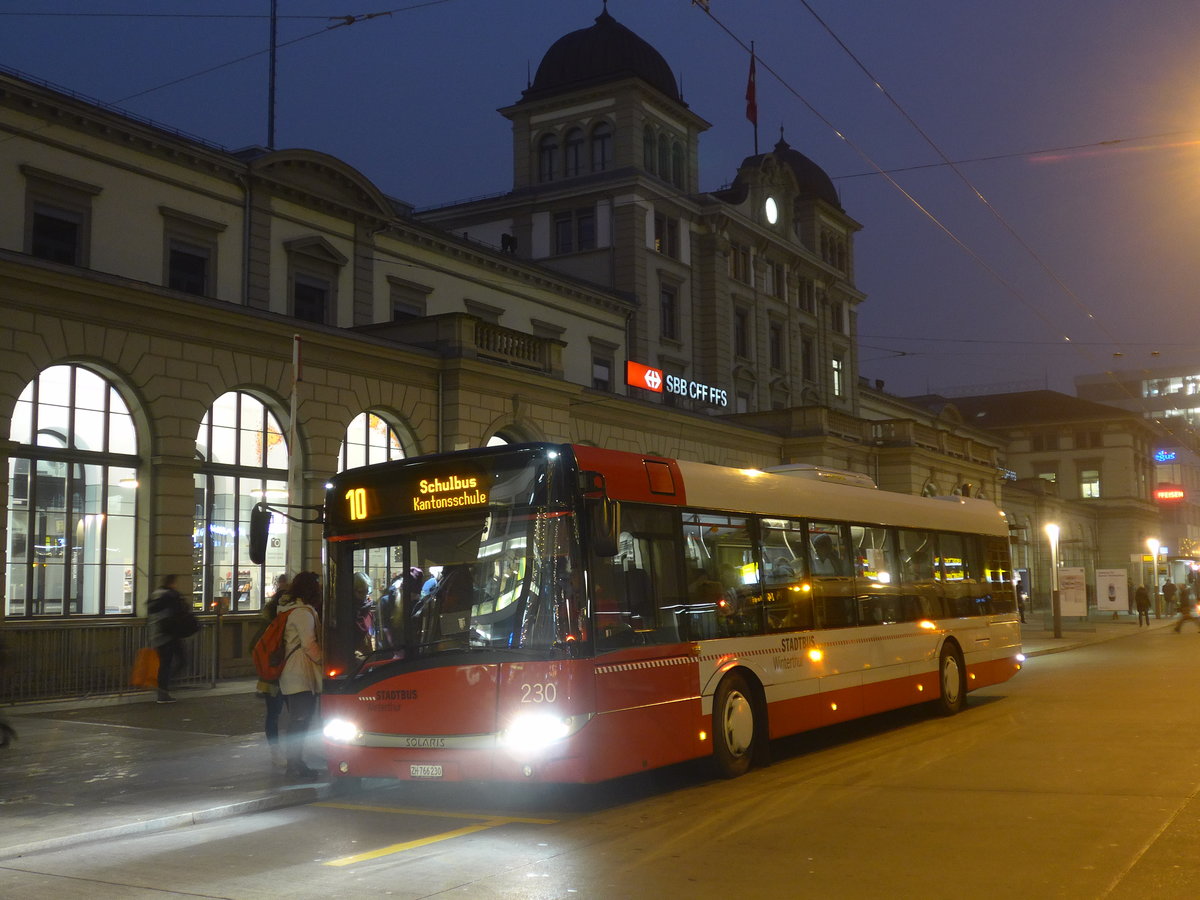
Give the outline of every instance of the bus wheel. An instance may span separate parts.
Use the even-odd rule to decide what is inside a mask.
[[[947,644],[941,651],[939,666],[939,681],[941,692],[937,704],[939,712],[948,716],[959,712],[966,706],[966,694],[965,667],[960,651],[952,644]]]
[[[726,778],[733,778],[744,774],[751,766],[755,745],[756,728],[754,703],[744,678],[736,673],[722,679],[714,698],[713,713],[713,734],[714,756],[719,775]]]

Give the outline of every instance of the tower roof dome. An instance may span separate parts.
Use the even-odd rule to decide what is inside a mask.
[[[791,170],[801,191],[824,201],[838,209],[842,209],[837,190],[828,174],[816,163],[799,151],[790,146],[781,136],[773,151],[774,155]]]
[[[640,78],[677,102],[682,102],[674,75],[663,56],[648,43],[612,17],[605,8],[592,26],[569,33],[559,39],[548,49],[538,68],[532,84],[522,95],[525,101],[543,98],[575,89],[632,77]]]

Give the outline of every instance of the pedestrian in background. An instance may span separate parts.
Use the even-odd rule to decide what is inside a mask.
[[[1176,596],[1177,590],[1176,585],[1167,578],[1162,585],[1161,589],[1162,607],[1164,612],[1169,616],[1176,610]]]
[[[1138,613],[1138,628],[1142,626],[1143,620],[1148,628],[1150,623],[1149,619],[1150,601],[1148,592],[1145,585],[1139,585],[1134,594],[1135,605]]]
[[[296,574],[288,589],[281,597],[277,609],[277,615],[289,613],[284,630],[285,662],[279,684],[288,712],[286,771],[290,777],[311,780],[319,773],[307,766],[303,758],[305,740],[316,710],[317,699],[322,687],[322,651],[319,643],[320,625],[317,608],[320,604],[321,590],[318,573],[306,571]]]
[[[264,730],[271,756],[272,764],[277,767],[284,767],[286,758],[279,745],[279,720],[284,707],[284,698],[278,682],[270,682],[259,679],[255,690],[264,700],[265,713]],[[289,580],[286,573],[281,573],[276,579],[272,595],[264,605],[262,612],[263,624],[249,645],[253,647],[277,613],[278,607],[289,586]]]
[[[151,646],[157,651],[159,658],[157,689],[157,703],[174,703],[175,699],[169,691],[171,677],[174,672],[183,668],[186,662],[182,639],[173,632],[173,623],[183,617],[185,601],[175,587],[177,576],[171,574],[163,577],[160,588],[153,593],[148,603],[148,622],[151,638]]]
[[[1188,621],[1197,621],[1194,616],[1194,603],[1191,590],[1188,585],[1185,584],[1178,587],[1176,594],[1178,601],[1178,606],[1179,618],[1174,627],[1175,633],[1180,633],[1184,623]]]

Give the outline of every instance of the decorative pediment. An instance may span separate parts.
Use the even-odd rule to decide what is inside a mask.
[[[355,168],[329,155],[316,151],[300,149],[270,152],[252,161],[250,165],[252,173],[283,188],[298,192],[307,198],[320,200],[376,217],[392,218],[394,214],[393,206],[382,192]]]

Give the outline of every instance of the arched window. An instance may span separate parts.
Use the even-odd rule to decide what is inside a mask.
[[[683,145],[677,141],[672,144],[672,155],[671,178],[672,183],[678,188],[683,188],[685,179],[684,175],[685,171]]]
[[[127,406],[115,387],[98,373],[79,365],[57,365],[46,369],[21,392],[13,412],[10,436],[15,445],[9,452],[6,573],[8,617],[133,614],[137,475],[140,464],[135,428]]]
[[[583,158],[584,136],[582,129],[575,128],[569,131],[565,139],[564,170],[565,177],[574,177],[583,173]]]
[[[648,172],[653,173],[656,171],[656,147],[657,145],[653,129],[647,126],[644,133],[643,142],[643,163],[644,167]]]
[[[594,127],[591,134],[591,171],[596,172],[605,171],[611,163],[612,143],[612,126],[606,122],[601,122]]]
[[[284,573],[287,519],[280,514],[273,515],[264,566],[250,562],[247,543],[249,512],[260,501],[288,504],[288,449],[276,417],[260,400],[248,393],[235,391],[221,395],[202,419],[195,449],[201,465],[195,479],[194,566],[193,591],[205,599],[206,610],[221,601],[230,612],[260,610],[277,576]]]
[[[397,459],[403,459],[405,455],[399,435],[394,428],[378,415],[370,412],[364,412],[357,415],[349,424],[339,452],[339,471]]]
[[[670,181],[671,173],[670,141],[667,135],[659,135],[657,147],[658,157],[658,163],[657,174],[662,178]]]
[[[550,133],[542,138],[538,146],[538,181],[543,182],[553,181],[555,176],[555,161],[558,151],[558,145],[557,138]]]
[[[499,433],[489,437],[485,446],[489,447],[498,446],[505,446],[513,442],[501,433]]]

